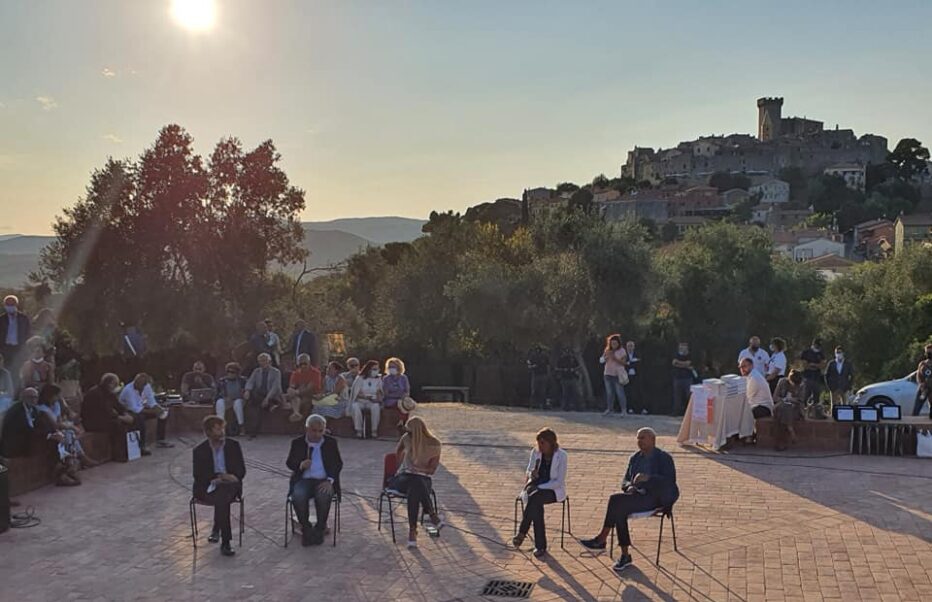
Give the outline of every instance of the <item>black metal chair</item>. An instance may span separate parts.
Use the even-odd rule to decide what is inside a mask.
[[[564,540],[565,533],[569,533],[572,537],[570,499],[568,495],[562,502],[561,521],[561,548],[565,549]],[[520,495],[516,497],[514,507],[514,534],[516,537],[518,530],[519,513],[518,509],[520,503],[521,514],[523,517],[524,509],[524,501]]]
[[[293,538],[297,531],[296,525],[297,519],[294,510],[292,497],[289,493],[286,499],[285,510],[285,520],[284,547],[287,548],[289,541],[289,530]],[[331,503],[331,512],[334,520],[332,530],[333,539],[332,546],[335,547],[337,542],[337,535],[341,529],[340,508],[342,496],[340,492],[335,491]]]
[[[675,530],[675,525],[671,507],[661,507],[654,510],[636,513],[629,515],[628,519],[635,519],[655,517],[659,516],[661,520],[657,548],[656,564],[659,566],[660,555],[663,532],[664,518],[669,519],[673,536],[674,551],[678,551]],[[610,558],[613,558],[614,539],[615,529],[613,528],[610,533],[610,545],[609,552]]]
[[[192,496],[189,502],[189,512],[191,528],[191,536],[194,547],[197,548],[197,538],[199,535],[197,520],[196,507],[200,505],[213,508],[213,506],[202,501]],[[239,504],[240,509],[239,514],[239,530],[238,539],[239,547],[242,547],[243,534],[245,526],[244,517],[244,498],[241,492],[233,501],[234,504]]]

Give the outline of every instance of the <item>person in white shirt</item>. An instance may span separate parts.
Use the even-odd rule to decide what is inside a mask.
[[[738,358],[738,363],[747,358],[751,358],[753,365],[753,369],[763,376],[767,373],[767,366],[771,356],[764,350],[760,348],[760,338],[756,336],[752,336],[749,340],[749,346],[740,352]]]
[[[749,358],[744,358],[739,364],[740,374],[746,378],[746,395],[747,403],[751,406],[753,415],[755,419],[771,416],[773,411],[774,405],[772,395],[768,384],[763,375],[754,368],[753,361]]]
[[[148,374],[140,373],[135,376],[132,382],[125,385],[119,395],[119,401],[134,418],[136,428],[140,434],[140,449],[142,456],[151,454],[146,448],[146,436],[145,419],[157,419],[157,447],[168,448],[175,446],[165,441],[167,421],[170,411],[157,403]]]
[[[772,355],[768,361],[765,376],[772,394],[779,380],[787,374],[787,359],[785,353],[786,344],[784,339],[777,337],[771,340],[770,347]]]
[[[354,426],[358,438],[364,438],[364,429],[363,412],[368,411],[371,415],[371,431],[373,438],[377,437],[383,396],[382,383],[380,375],[379,363],[373,359],[366,363],[358,376],[353,383],[350,394],[350,400]]]
[[[534,556],[539,558],[546,554],[547,544],[544,516],[544,506],[566,500],[566,490],[565,486],[567,465],[567,453],[559,447],[556,434],[552,429],[546,428],[538,432],[536,437],[537,447],[532,450],[526,473],[526,482],[521,497],[526,501],[519,529],[512,541],[515,548],[520,548],[532,524],[534,529]]]

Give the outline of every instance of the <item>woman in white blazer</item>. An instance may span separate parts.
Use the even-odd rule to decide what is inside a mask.
[[[567,453],[559,447],[556,434],[552,429],[546,428],[538,432],[536,437],[537,447],[532,450],[526,473],[526,483],[523,489],[527,495],[527,500],[518,532],[512,543],[518,549],[526,537],[531,524],[533,524],[535,548],[532,553],[539,558],[546,555],[547,544],[544,517],[544,505],[565,501],[566,497],[565,483],[567,466]]]

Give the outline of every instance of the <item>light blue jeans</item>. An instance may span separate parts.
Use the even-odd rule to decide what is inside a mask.
[[[617,400],[618,405],[622,414],[625,414],[627,410],[627,403],[624,388],[617,376],[604,375],[606,406],[606,411],[613,411],[614,401]]]

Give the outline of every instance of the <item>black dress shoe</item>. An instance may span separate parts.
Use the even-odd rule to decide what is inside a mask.
[[[537,558],[541,558],[547,555],[547,553],[546,549],[535,548],[533,551],[533,555]]]
[[[302,532],[302,546],[307,547],[312,545],[312,532],[310,528],[305,528]]]
[[[589,549],[596,550],[603,550],[607,547],[604,541],[600,542],[596,537],[591,539],[583,540],[579,541],[581,545]]]
[[[235,551],[232,548],[230,542],[223,542],[220,549],[221,555],[231,557],[235,555]]]
[[[310,541],[311,545],[321,545],[324,540],[324,536],[323,531],[315,528],[311,532]]]
[[[212,530],[212,531],[206,540],[210,543],[216,543],[220,541],[220,534],[219,530]]]

